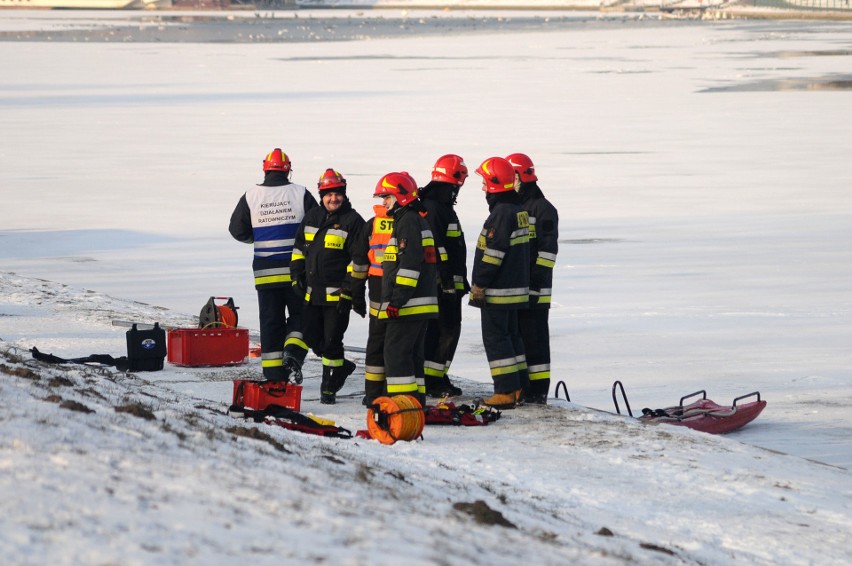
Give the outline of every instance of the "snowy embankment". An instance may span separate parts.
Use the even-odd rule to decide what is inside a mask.
[[[484,428],[427,427],[422,441],[385,446],[368,440],[327,439],[227,417],[233,378],[260,375],[255,361],[237,368],[181,368],[167,364],[163,372],[125,374],[109,369],[70,365],[50,366],[34,361],[27,350],[32,347],[66,357],[98,353],[124,354],[124,328],[112,327],[111,320],[135,320],[177,326],[192,326],[195,317],[49,282],[0,272],[0,393],[2,432],[0,439],[0,551],[8,563],[65,563],[180,564],[250,558],[254,563],[319,562],[338,564],[496,563],[843,564],[852,560],[845,539],[852,528],[849,471],[675,427],[650,426],[562,401],[504,412],[502,419]],[[317,401],[320,363],[308,358],[302,408],[354,431],[365,426],[358,373],[350,379],[337,406],[321,406]],[[474,396],[487,392],[487,385],[459,380]]]

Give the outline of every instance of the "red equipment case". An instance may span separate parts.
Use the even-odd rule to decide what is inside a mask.
[[[168,362],[180,366],[215,366],[238,365],[244,362],[249,353],[249,333],[247,329],[239,328],[214,328],[208,329],[190,328],[180,329],[168,330]]]
[[[302,386],[293,383],[268,381],[262,382],[247,380],[233,380],[233,395],[232,406],[241,407],[262,411],[270,405],[277,405],[300,412]]]

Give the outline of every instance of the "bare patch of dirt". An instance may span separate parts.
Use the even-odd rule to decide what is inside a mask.
[[[156,420],[156,417],[152,411],[143,405],[136,403],[127,404],[115,407],[115,412],[120,413],[127,413],[146,420]]]
[[[454,509],[470,516],[476,523],[488,525],[496,525],[508,528],[517,529],[516,525],[507,520],[499,511],[490,508],[483,500],[478,500],[472,503],[458,502],[453,505]]]
[[[293,453],[282,444],[271,436],[257,428],[248,428],[234,426],[225,430],[235,436],[249,438],[266,442],[279,451],[290,454]]]
[[[57,376],[50,379],[48,383],[50,388],[65,386],[69,387],[74,385],[74,382],[65,377],[61,377]]]
[[[59,407],[70,410],[85,413],[87,414],[96,412],[83,404],[73,400],[66,400],[59,403]]]
[[[673,556],[677,555],[675,552],[667,548],[663,547],[650,543],[640,543],[640,547],[647,550],[650,550]]]
[[[41,378],[38,374],[27,368],[13,367],[8,366],[4,364],[0,364],[0,372],[2,372],[12,376],[25,378],[26,379],[37,380]]]

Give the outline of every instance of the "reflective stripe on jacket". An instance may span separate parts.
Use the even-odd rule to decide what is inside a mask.
[[[434,239],[426,221],[418,212],[407,206],[396,210],[393,216],[394,223],[392,235],[384,252],[382,265],[383,269],[381,305],[378,315],[378,319],[387,319],[386,309],[391,303],[399,309],[400,318],[412,319],[419,318],[434,318],[438,316],[436,253]]]
[[[529,304],[529,231],[528,213],[517,204],[505,202],[497,203],[486,220],[478,238],[471,275],[471,283],[485,289],[486,308],[515,309],[527,308]]]
[[[521,186],[521,192],[524,198],[522,207],[529,212],[530,232],[530,308],[550,308],[552,292],[553,272],[558,251],[558,211],[543,195],[536,183],[528,183]]]

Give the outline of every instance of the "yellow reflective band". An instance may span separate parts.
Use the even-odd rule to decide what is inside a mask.
[[[462,236],[462,232],[459,230],[448,230],[446,234],[447,237],[454,238],[458,238]]]
[[[284,364],[282,358],[274,358],[276,359],[261,360],[261,366],[265,368],[280,367]]]
[[[483,262],[488,263],[499,266],[502,264],[502,259],[487,255],[485,255],[481,258]]]
[[[527,243],[529,242],[529,237],[528,235],[524,235],[514,238],[512,238],[509,243],[510,243],[510,246]]]
[[[555,265],[555,261],[542,258],[543,257],[538,257],[536,260],[536,265],[544,266],[545,267],[550,268],[552,269]]]
[[[422,239],[422,244],[424,247],[429,246],[434,246],[434,238],[428,237]]]
[[[401,276],[396,276],[396,284],[408,286],[416,287],[417,283],[417,279]]]
[[[384,382],[385,380],[385,374],[381,373],[365,372],[365,378],[367,381]]]
[[[404,394],[406,393],[417,392],[418,388],[416,383],[409,383],[397,385],[393,385],[388,382],[387,388],[389,396],[396,394]]]
[[[443,262],[447,262],[448,260],[448,254],[446,253],[441,253],[440,256],[440,260]]]
[[[423,305],[425,306],[406,307],[399,309],[399,317],[422,314],[437,313],[439,309],[438,305]],[[388,319],[387,312],[383,310],[379,314],[378,319]]]
[[[547,371],[533,372],[529,374],[529,379],[532,381],[541,380],[550,378],[550,372],[548,369]]]
[[[344,359],[330,359],[323,356],[322,359],[322,365],[329,367],[343,367]]]
[[[486,296],[486,302],[493,304],[512,304],[519,303],[528,302],[528,295],[521,295],[517,296]]]
[[[536,239],[536,227],[535,223],[531,223],[529,226],[529,234],[531,239]]]
[[[291,277],[288,273],[287,275],[279,275],[259,277],[255,278],[255,285],[264,285],[276,283],[288,283],[292,282]]]
[[[302,340],[298,338],[288,338],[285,342],[284,346],[297,346],[305,351],[309,350],[308,345]]]
[[[294,251],[292,254],[291,259],[291,263],[298,260],[303,260],[306,258],[305,257],[302,253]]]
[[[341,295],[326,294],[326,301],[329,302],[339,302]]]
[[[315,237],[315,232],[305,232],[304,236],[306,242],[313,242],[313,241]]]
[[[540,304],[546,304],[551,303],[551,296],[549,295],[545,296],[543,295],[539,295],[537,303]]]
[[[387,250],[385,250],[382,260],[384,262],[396,262],[397,259],[397,255],[395,251],[391,252]]]
[[[445,374],[443,370],[440,370],[428,367],[424,367],[424,373],[426,376],[430,376],[442,378]]]
[[[517,364],[512,364],[512,365],[495,368],[491,368],[490,372],[492,376],[496,376],[503,375],[515,372],[519,369]]]

